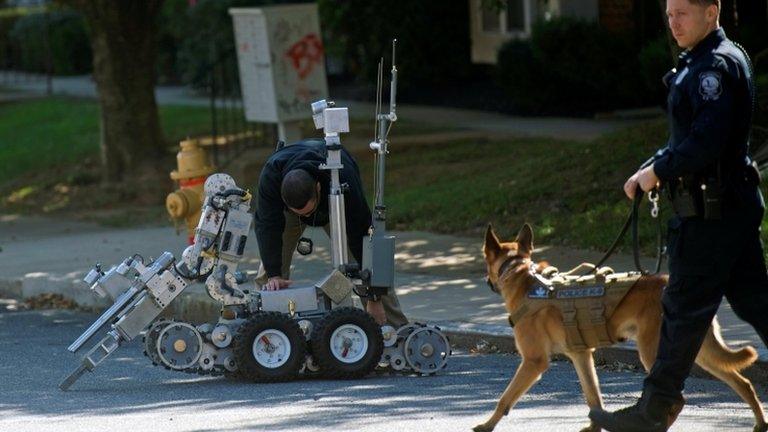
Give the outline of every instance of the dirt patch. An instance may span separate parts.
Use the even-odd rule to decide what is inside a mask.
[[[56,309],[79,310],[80,306],[74,301],[65,297],[60,294],[48,293],[44,293],[25,299],[24,304],[27,309]]]
[[[98,223],[109,226],[166,225],[170,223],[164,208],[165,196],[174,189],[173,182],[164,173],[158,173],[142,178],[132,178],[120,183],[103,183],[99,165],[94,159],[86,159],[76,164],[61,165],[39,172],[28,173],[0,186],[0,213],[12,213],[64,218]]]

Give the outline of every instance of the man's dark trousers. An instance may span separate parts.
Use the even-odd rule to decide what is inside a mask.
[[[700,217],[682,219],[675,217],[670,222],[668,232],[668,248],[670,279],[662,299],[664,314],[657,358],[644,384],[644,398],[658,399],[673,403],[681,401],[684,384],[714,316],[724,295],[738,317],[753,326],[764,342],[768,346],[768,279],[759,232],[763,209],[753,208],[749,210],[741,208],[720,220],[705,220]]]

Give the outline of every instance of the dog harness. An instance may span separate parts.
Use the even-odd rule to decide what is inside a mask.
[[[562,314],[566,337],[566,348],[575,351],[608,346],[618,342],[610,337],[606,323],[618,305],[641,276],[640,272],[614,273],[610,267],[602,267],[589,275],[579,276],[584,271],[595,266],[590,264],[583,264],[565,273],[560,273],[556,267],[548,267],[539,273],[537,265],[530,265],[530,271],[536,281],[530,288],[516,309],[509,314],[509,321],[512,326],[521,319],[535,313],[545,307],[556,307]]]

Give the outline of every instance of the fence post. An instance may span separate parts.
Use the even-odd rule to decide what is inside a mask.
[[[53,72],[52,55],[50,41],[50,28],[49,9],[43,0],[39,1],[44,9],[43,13],[44,27],[43,36],[45,53],[44,54],[46,82],[46,93],[49,97],[53,92],[52,76]]]

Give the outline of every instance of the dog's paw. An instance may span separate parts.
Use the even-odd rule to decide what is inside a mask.
[[[581,429],[580,432],[601,432],[602,430],[602,428],[596,425],[592,424],[589,425]]]
[[[472,430],[475,432],[492,432],[494,428],[495,427],[489,426],[488,426],[485,424],[475,426]]]

